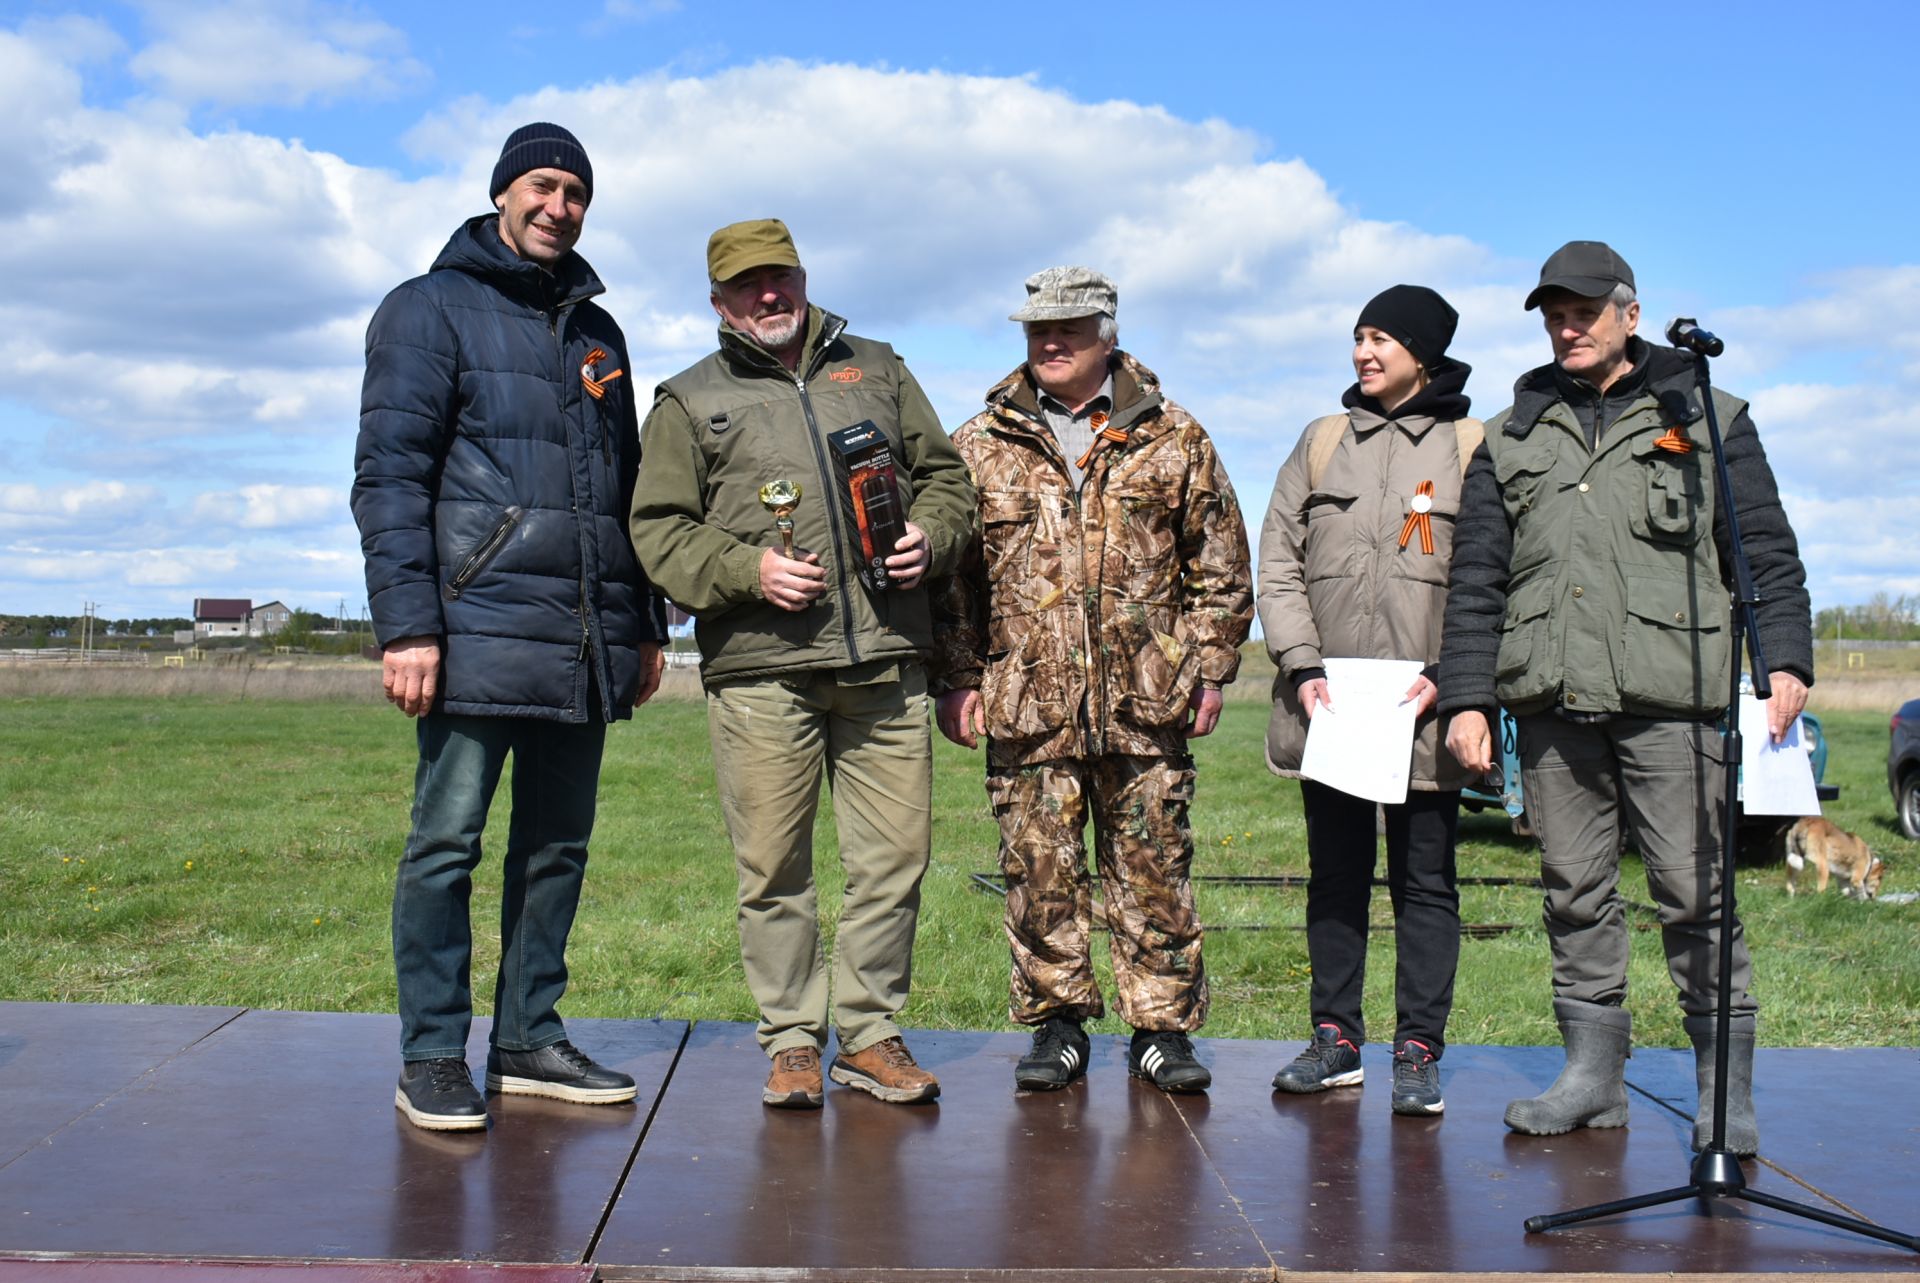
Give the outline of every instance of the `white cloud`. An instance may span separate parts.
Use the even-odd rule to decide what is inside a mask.
[[[405,35],[395,28],[358,8],[315,0],[149,0],[144,6],[149,24],[159,38],[132,57],[130,71],[172,99],[187,103],[294,106],[357,97],[386,97],[417,86],[429,79],[427,68],[407,54]]]
[[[156,493],[152,487],[102,480],[71,485],[51,487],[22,483],[0,485],[0,528],[62,518],[98,517],[125,519],[134,507],[153,503]]]
[[[0,35],[0,108],[16,126],[0,137],[0,161],[49,179],[1,211],[0,396],[62,426],[37,448],[12,442],[22,467],[53,459],[91,485],[139,475],[171,487],[144,525],[70,525],[49,558],[87,557],[99,574],[228,592],[216,579],[241,567],[278,585],[358,583],[351,537],[329,534],[322,561],[290,543],[247,540],[337,517],[349,471],[364,321],[387,289],[424,269],[462,218],[480,210],[500,138],[531,118],[566,122],[594,157],[597,191],[581,248],[611,286],[605,302],[626,328],[635,382],[647,385],[711,348],[703,247],[714,225],[769,214],[787,219],[807,263],[814,299],[903,350],[951,423],[1022,354],[1011,311],[1025,275],[1050,263],[1088,262],[1119,280],[1123,339],[1215,433],[1255,524],[1275,468],[1308,419],[1338,407],[1354,314],[1372,292],[1403,280],[1441,288],[1463,316],[1454,353],[1473,363],[1476,410],[1499,409],[1515,375],[1548,355],[1536,317],[1517,306],[1535,271],[1464,237],[1357,215],[1305,159],[1278,157],[1252,132],[1127,101],[1084,103],[1030,80],[772,61],[701,76],[659,74],[495,102],[463,99],[424,119],[405,140],[429,175],[414,182],[276,137],[195,130],[178,109],[149,103],[109,112],[83,102],[78,60],[113,54],[110,31],[72,22]],[[1816,597],[1860,574],[1895,573],[1865,557],[1912,493],[1919,446],[1901,416],[1920,391],[1920,266],[1832,276],[1784,308],[1731,310],[1719,329],[1744,335],[1725,380],[1749,396],[1786,489],[1813,502],[1857,495],[1873,525],[1856,540],[1815,532]],[[173,2],[150,9],[160,42],[134,56],[133,68],[173,95],[291,102],[399,83],[408,61],[390,28],[335,5],[261,3],[222,6],[247,48],[284,38],[278,89],[242,76],[229,88],[195,82],[182,52],[232,71],[200,11]],[[182,528],[223,521],[230,546],[181,549]],[[1802,370],[1809,346],[1851,357],[1846,369]]]
[[[346,487],[259,485],[244,486],[237,492],[210,492],[201,494],[194,502],[191,515],[196,523],[219,526],[230,525],[249,530],[264,530],[307,526],[323,521],[336,524],[347,510]]]

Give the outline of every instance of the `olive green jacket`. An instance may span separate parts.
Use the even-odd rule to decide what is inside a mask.
[[[1518,715],[1561,706],[1571,713],[1709,718],[1726,708],[1732,657],[1724,566],[1730,542],[1691,364],[1682,354],[1634,340],[1630,396],[1613,414],[1590,389],[1573,394],[1551,365],[1529,373],[1517,383],[1515,407],[1492,418],[1464,485],[1440,665],[1440,709],[1488,708],[1496,699]],[[1740,503],[1739,523],[1763,601],[1757,613],[1770,667],[1811,678],[1811,637],[1803,566],[1745,404],[1715,388],[1713,397]],[[1583,415],[1600,415],[1592,448]]]
[[[933,643],[926,583],[951,571],[976,526],[975,496],[965,468],[918,383],[888,345],[845,334],[843,319],[810,307],[805,354],[795,372],[729,326],[721,326],[719,350],[661,384],[642,430],[642,461],[629,523],[635,551],[658,589],[694,617],[705,681],[925,657]],[[918,588],[871,593],[857,580],[850,522],[838,503],[828,435],[870,419],[892,445],[909,519],[927,532],[932,563]],[[825,595],[804,611],[788,612],[764,600],[758,572],[764,550],[781,544],[772,515],[758,498],[759,487],[775,478],[796,481],[803,492],[794,516],[796,549],[816,552],[828,575]]]

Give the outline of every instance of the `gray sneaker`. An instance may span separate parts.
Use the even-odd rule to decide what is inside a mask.
[[[1416,1039],[1407,1039],[1395,1051],[1391,1110],[1396,1114],[1415,1116],[1439,1115],[1444,1109],[1437,1060],[1428,1045]]]
[[[1277,1073],[1272,1084],[1275,1090],[1298,1094],[1310,1094],[1336,1087],[1355,1086],[1362,1084],[1363,1074],[1358,1046],[1344,1036],[1338,1025],[1322,1024],[1315,1029],[1313,1041],[1290,1063]]]

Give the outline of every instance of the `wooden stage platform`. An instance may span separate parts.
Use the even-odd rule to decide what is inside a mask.
[[[1202,1040],[1216,1083],[1209,1095],[1172,1099],[1126,1076],[1122,1039],[1098,1037],[1090,1078],[1061,1093],[1015,1095],[1010,1078],[1025,1035],[915,1032],[911,1045],[944,1086],[936,1105],[898,1108],[834,1086],[821,1112],[767,1111],[757,1099],[766,1066],[747,1025],[577,1020],[569,1026],[577,1043],[640,1080],[637,1106],[590,1108],[495,1097],[487,1133],[435,1134],[411,1128],[392,1106],[398,1022],[391,1017],[215,1008],[0,1004],[0,1283],[472,1281],[586,1283],[593,1279],[957,1283],[1415,1279],[1518,1274],[1540,1277],[1920,1276],[1920,1255],[1741,1202],[1677,1205],[1529,1236],[1525,1216],[1685,1184],[1693,1093],[1690,1053],[1643,1049],[1630,1062],[1631,1128],[1536,1139],[1509,1134],[1499,1120],[1507,1100],[1539,1091],[1559,1069],[1559,1048],[1450,1047],[1444,1063],[1447,1113],[1430,1121],[1390,1115],[1386,1048],[1368,1046],[1366,1087],[1308,1097],[1275,1096],[1268,1081],[1300,1043]],[[1920,1231],[1920,1050],[1761,1050],[1755,1091],[1765,1146],[1747,1172],[1752,1186],[1910,1232]]]

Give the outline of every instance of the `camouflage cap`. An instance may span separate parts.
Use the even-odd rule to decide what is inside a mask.
[[[1017,322],[1062,320],[1102,314],[1117,318],[1117,289],[1109,278],[1088,268],[1075,266],[1060,266],[1042,270],[1027,278],[1025,285],[1028,296],[1026,305],[1008,318]]]
[[[765,266],[800,267],[801,263],[787,227],[779,219],[757,219],[733,223],[717,230],[710,236],[707,251],[709,279],[714,282],[724,282],[752,269]]]

